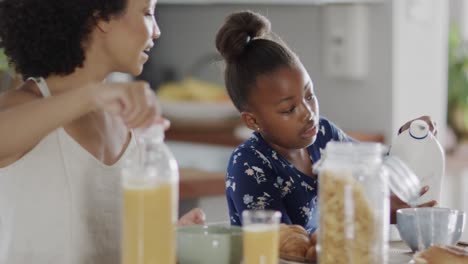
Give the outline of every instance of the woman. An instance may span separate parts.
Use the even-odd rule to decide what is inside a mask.
[[[103,82],[109,73],[118,71],[136,75],[140,74],[155,40],[161,34],[154,17],[156,0],[5,0],[0,2],[0,44],[16,69],[26,80],[23,85],[0,96],[0,256],[0,263],[119,263],[120,182],[118,177],[123,161],[138,153],[132,129],[147,127],[155,122],[168,124],[166,120],[157,117],[158,110],[155,95],[145,82],[113,84]],[[203,223],[203,213],[196,209],[181,219],[181,224]]]

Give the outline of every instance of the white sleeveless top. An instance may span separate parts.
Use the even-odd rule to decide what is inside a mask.
[[[92,155],[67,134],[63,128],[58,128],[43,139],[38,145],[16,162],[4,168],[0,168],[0,264],[59,264],[116,264],[120,262],[120,170],[125,160],[130,157],[137,157],[137,146],[133,135],[130,143],[119,161],[110,166],[104,164]],[[43,78],[34,79],[44,97],[50,96],[50,92]]]

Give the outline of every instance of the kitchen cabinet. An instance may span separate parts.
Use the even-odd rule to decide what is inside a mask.
[[[160,4],[185,4],[189,5],[196,4],[196,5],[201,4],[261,4],[284,5],[313,5],[334,4],[367,3],[380,3],[386,0],[161,0],[157,2]]]

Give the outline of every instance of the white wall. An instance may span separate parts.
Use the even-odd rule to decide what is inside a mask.
[[[450,5],[450,21],[459,25],[463,35],[466,40],[468,40],[468,1],[464,0],[451,0],[449,1]]]
[[[446,78],[446,49],[445,51],[448,2],[440,0],[386,0],[381,3],[369,5],[369,76],[361,81],[347,81],[332,79],[325,76],[322,65],[323,48],[321,39],[323,34],[322,14],[319,6],[232,5],[159,5],[157,17],[162,30],[162,37],[157,42],[153,58],[145,74],[155,80],[161,79],[161,70],[169,66],[175,67],[180,71],[185,71],[200,55],[216,52],[214,45],[214,38],[226,15],[234,11],[249,9],[260,12],[268,17],[272,23],[272,29],[285,40],[300,57],[314,81],[322,113],[346,131],[362,131],[383,133],[389,142],[401,124],[409,119],[422,114],[431,114],[441,127],[445,124]],[[407,16],[410,2],[430,2],[433,6],[429,21],[422,23],[411,21]],[[222,83],[221,69],[218,64],[203,71],[201,77]]]
[[[402,122],[424,114],[430,114],[438,124],[440,133],[443,133],[446,122],[447,86],[447,50],[448,2],[437,0],[394,0],[393,9],[393,61],[392,70],[393,74],[392,97],[392,130],[396,131]],[[440,134],[439,139],[445,138]]]
[[[204,5],[200,6],[159,5],[157,17],[162,30],[162,38],[158,40],[146,75],[157,81],[161,76],[161,70],[171,65],[180,71],[186,71],[195,60],[202,55],[215,52],[214,38],[226,15],[234,11],[249,9],[261,12],[271,20],[273,30],[284,39],[300,57],[315,83],[322,113],[347,131],[363,131],[384,133],[389,143],[402,123],[419,115],[428,114],[433,116],[442,132],[445,125],[446,107],[446,73],[448,1],[442,0],[387,0],[382,3],[369,5],[369,76],[361,81],[346,81],[329,78],[325,75],[322,65],[323,48],[322,43],[323,29],[321,8],[316,6],[226,5]],[[226,212],[224,196],[202,200],[198,205],[207,210],[209,221],[226,221]],[[222,83],[221,68],[214,66],[202,71],[201,77]],[[417,3],[424,6],[418,9]]]
[[[326,116],[344,129],[350,131],[365,131],[383,133],[391,128],[391,33],[391,3],[371,5],[369,10],[370,22],[370,35],[369,62],[370,68],[369,77],[362,81],[349,82],[327,78],[322,70],[322,18],[319,6],[304,6],[234,5],[197,6],[159,5],[158,10],[158,18],[162,31],[162,36],[156,45],[151,75],[157,78],[157,70],[169,65],[176,66],[185,71],[199,55],[216,51],[214,45],[214,38],[226,15],[234,11],[249,9],[260,12],[268,17],[272,23],[272,29],[285,40],[300,57],[315,83],[322,114]],[[222,82],[222,76],[219,68],[213,67],[201,77]]]

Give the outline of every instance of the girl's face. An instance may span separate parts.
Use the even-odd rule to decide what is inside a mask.
[[[308,74],[301,63],[298,67],[283,67],[271,74],[260,76],[256,82],[256,87],[250,96],[248,104],[264,139],[274,146],[278,146],[287,149],[298,149],[306,147],[312,144],[316,139],[318,129],[319,117],[319,108],[317,99],[314,93],[314,86]]]
[[[114,65],[115,71],[130,73],[134,75],[138,75],[142,72],[143,64],[149,59],[149,51],[154,45],[153,40],[159,38],[161,33],[154,16],[157,0],[127,0],[127,7],[124,13],[120,16],[114,18],[109,22],[105,46],[106,50],[110,56],[112,65]]]

